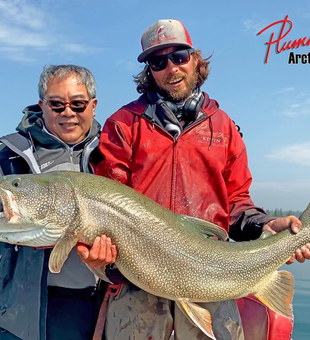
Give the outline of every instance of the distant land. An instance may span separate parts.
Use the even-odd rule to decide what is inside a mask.
[[[293,215],[299,218],[302,212],[303,211],[299,211],[287,210],[288,211],[283,210],[280,208],[281,209],[269,210],[271,209],[266,209],[264,210],[268,213],[267,214],[273,217],[283,217],[291,215]]]

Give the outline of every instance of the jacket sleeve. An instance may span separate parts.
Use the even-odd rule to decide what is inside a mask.
[[[129,185],[131,177],[131,161],[133,153],[132,148],[132,128],[133,121],[132,115],[128,112],[124,113],[120,110],[110,117],[105,123],[101,134],[98,148],[101,155],[101,161],[95,166],[95,174],[107,177],[120,182],[124,184]],[[124,119],[124,114],[130,115]],[[131,122],[126,120],[131,118]]]
[[[263,226],[272,219],[262,208],[256,206],[253,202],[250,196],[249,191],[252,181],[252,177],[248,165],[248,161],[246,149],[244,143],[239,134],[233,125],[231,132],[233,136],[231,145],[234,152],[231,152],[228,158],[224,174],[227,190],[230,215],[230,221],[229,236],[236,241],[244,241],[257,239],[261,235]]]
[[[0,175],[19,174],[26,174],[31,172],[29,166],[25,160],[7,147],[3,143],[0,147]]]
[[[270,221],[274,219],[268,215],[263,209],[253,206],[253,207],[240,212],[230,219],[235,221],[230,225],[230,230],[229,235],[233,240],[238,241],[243,241],[254,240],[260,237],[262,230],[263,226]]]

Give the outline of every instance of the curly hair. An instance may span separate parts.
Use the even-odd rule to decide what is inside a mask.
[[[134,81],[137,85],[137,91],[141,94],[145,93],[149,90],[156,91],[156,86],[155,81],[150,71],[150,67],[146,64],[143,70],[136,76],[134,76]],[[197,80],[197,86],[201,87],[203,85],[209,74],[209,69],[210,59],[212,55],[205,59],[201,55],[201,50],[197,50],[193,53],[193,57],[198,61],[196,69],[197,75],[198,75]]]

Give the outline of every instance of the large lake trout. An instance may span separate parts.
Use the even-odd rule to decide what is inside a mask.
[[[194,302],[209,302],[236,299],[252,293],[273,310],[287,317],[292,318],[293,275],[286,271],[277,271],[297,249],[310,242],[310,207],[301,216],[303,226],[297,234],[293,234],[288,229],[275,235],[265,234],[258,240],[246,242],[225,242],[213,239],[212,236],[222,239],[228,238],[226,232],[212,223],[171,212],[145,196],[122,184],[103,177],[89,174],[72,172],[55,172],[38,175],[12,175],[0,177],[0,195],[3,205],[4,215],[0,221],[0,241],[13,244],[35,247],[54,246],[49,262],[50,272],[59,272],[73,247],[79,242],[91,245],[96,236],[104,234],[110,237],[118,250],[116,262],[118,268],[125,277],[140,288],[155,295],[176,301],[185,314],[206,334],[214,339],[209,312]],[[103,272],[98,269],[96,273],[105,279]]]

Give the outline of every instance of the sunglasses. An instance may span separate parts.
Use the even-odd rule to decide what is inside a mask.
[[[196,50],[193,49],[183,49],[185,50],[181,50],[175,51],[165,55],[161,55],[155,56],[148,58],[147,63],[153,71],[159,71],[163,70],[167,67],[168,61],[168,59],[172,61],[175,65],[182,65],[188,63],[190,59],[190,55]]]
[[[93,98],[89,100],[75,100],[68,102],[64,102],[57,100],[49,100],[45,98],[42,99],[47,103],[51,110],[57,113],[61,113],[65,110],[68,105],[72,111],[76,113],[80,113],[84,112],[87,107],[89,103]]]

